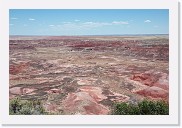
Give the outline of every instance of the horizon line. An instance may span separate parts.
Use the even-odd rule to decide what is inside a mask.
[[[104,34],[90,35],[8,35],[11,36],[119,36],[132,35],[168,35],[170,34],[166,34],[162,33],[163,34]]]

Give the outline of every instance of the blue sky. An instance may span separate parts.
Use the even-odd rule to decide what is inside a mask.
[[[112,10],[106,9],[102,10],[80,9],[75,10],[75,9],[62,10],[62,9],[57,10],[53,9],[49,10],[50,9],[42,9],[38,10],[32,9],[11,9],[9,12],[9,21],[10,35],[101,35],[124,34],[169,34],[169,11],[166,9],[126,9],[110,9]]]

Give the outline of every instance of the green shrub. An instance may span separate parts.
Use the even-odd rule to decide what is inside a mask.
[[[113,114],[116,115],[168,115],[169,113],[169,107],[168,103],[167,103],[163,101],[151,101],[143,100],[142,102],[138,102],[140,103],[133,105],[135,104],[124,103],[126,102],[120,103],[116,103],[114,106]]]
[[[29,100],[31,101],[25,100],[20,100],[20,98],[15,98],[11,100],[10,99],[9,106],[9,114],[12,115],[34,115],[47,114],[43,108],[43,107],[40,101],[36,100]]]

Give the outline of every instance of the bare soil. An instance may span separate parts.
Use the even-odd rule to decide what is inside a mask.
[[[72,114],[101,115],[111,114],[112,105],[116,102],[127,102],[136,103],[146,98],[154,100],[164,100],[168,101],[169,93],[169,45],[168,36],[162,35],[157,35],[155,36],[58,36],[46,37],[48,36],[30,37],[26,37],[16,36],[10,37],[9,48],[10,49],[9,54],[10,58],[9,63],[10,83],[9,88],[10,98],[19,97],[26,100],[37,99],[42,100],[45,110],[53,114],[63,114],[68,115]]]

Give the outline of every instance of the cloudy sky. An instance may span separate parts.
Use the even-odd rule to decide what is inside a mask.
[[[10,35],[102,35],[125,34],[169,34],[169,14],[168,10],[162,9],[158,10],[154,9],[134,9],[122,10],[124,9],[116,10],[90,10],[86,9],[80,10],[82,9],[73,10],[67,9],[69,10],[47,10],[49,9],[44,10],[26,9],[27,10],[19,9],[21,10],[14,9],[9,10],[9,21]]]

